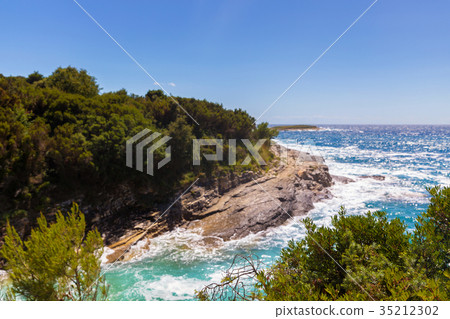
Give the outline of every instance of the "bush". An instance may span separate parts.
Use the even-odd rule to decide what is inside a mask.
[[[89,231],[86,235],[85,228],[86,226],[84,216],[79,210],[75,203],[65,218],[61,212],[57,213],[56,222],[49,225],[43,215],[38,220],[38,227],[32,231],[31,235],[26,241],[22,241],[15,229],[8,224],[5,242],[0,252],[7,262],[6,266],[12,283],[7,289],[8,299],[45,300],[90,300],[107,299],[107,286],[104,279],[101,275],[100,258],[103,252],[103,242],[98,230]]]

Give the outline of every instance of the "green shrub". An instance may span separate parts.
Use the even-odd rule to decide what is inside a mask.
[[[86,235],[84,215],[79,211],[78,207],[75,203],[66,217],[61,212],[57,213],[56,222],[49,225],[43,215],[38,220],[38,227],[32,230],[30,237],[23,242],[15,229],[7,223],[7,233],[5,237],[5,242],[0,252],[2,257],[6,259],[6,268],[9,272],[11,282],[7,294],[10,299],[41,300],[92,300],[107,299],[107,286],[101,273],[100,260],[103,250],[103,242],[98,230],[89,231]]]

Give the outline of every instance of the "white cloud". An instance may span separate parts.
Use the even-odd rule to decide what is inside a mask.
[[[169,82],[165,83],[161,82],[156,82],[156,80],[153,84],[157,86],[169,86],[174,87],[177,85],[173,82]]]

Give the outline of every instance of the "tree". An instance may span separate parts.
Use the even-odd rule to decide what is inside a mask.
[[[42,80],[44,78],[43,75],[36,71],[35,71],[28,76],[26,80],[28,83],[33,84],[35,82]]]
[[[278,130],[274,129],[268,127],[268,123],[266,122],[262,122],[264,123],[260,123],[253,132],[252,134],[254,139],[271,139],[279,134]]]
[[[158,89],[159,90],[149,90],[146,94],[145,96],[152,101],[154,101],[159,98],[160,99],[164,98],[165,96],[164,92],[162,90]]]
[[[44,300],[91,300],[106,299],[108,289],[104,278],[101,274],[100,258],[103,251],[103,242],[98,230],[89,231],[86,235],[86,225],[84,216],[79,210],[78,205],[74,204],[66,217],[61,212],[57,213],[56,222],[49,225],[43,214],[38,220],[38,227],[32,230],[31,235],[26,241],[22,241],[15,229],[8,222],[4,245],[0,252],[7,262],[6,268],[10,273],[11,284],[7,291],[9,299]]]
[[[82,95],[86,97],[91,97],[95,96],[99,94],[99,87],[96,82],[95,78],[87,74],[87,70],[78,70],[75,68],[70,66],[66,68],[58,68],[46,79],[47,83],[50,87],[55,87],[62,91],[67,93],[78,94]]]
[[[192,141],[194,137],[192,133],[192,127],[188,125],[184,117],[180,116],[168,126],[167,133],[166,135],[171,137],[170,146],[171,144],[171,151],[175,156],[172,157],[171,161],[161,173],[163,174],[164,178],[169,184],[178,181],[183,173],[187,171],[189,167],[192,167]],[[160,150],[164,152],[164,149]]]
[[[448,300],[450,296],[449,246],[450,188],[437,187],[430,190],[431,202],[427,211],[420,216],[413,234],[406,232],[406,226],[397,218],[389,220],[384,212],[369,213],[359,216],[348,216],[344,209],[332,218],[332,227],[317,227],[310,218],[305,218],[303,222],[307,232],[304,239],[297,242],[291,241],[287,247],[281,251],[280,257],[269,269],[261,269],[255,266],[254,258],[250,259],[245,273],[233,270],[229,270],[220,284],[212,284],[197,292],[197,297],[201,300],[219,300],[224,296],[232,296],[233,300],[361,300]],[[254,279],[242,286],[244,275]]]
[[[420,216],[417,220],[413,238],[415,253],[418,257],[418,266],[424,268],[429,276],[443,276],[445,270],[449,268],[450,262],[450,187],[442,188],[438,186],[428,190],[432,196],[429,207],[425,213]]]

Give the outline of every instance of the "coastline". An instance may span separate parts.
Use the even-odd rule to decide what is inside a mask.
[[[322,158],[312,156],[307,153],[286,148],[280,145],[273,145],[272,150],[276,156],[273,166],[265,173],[244,172],[240,175],[230,175],[216,180],[200,183],[192,188],[190,192],[182,196],[179,202],[171,210],[168,214],[155,224],[151,220],[143,221],[131,228],[120,238],[108,246],[106,260],[111,262],[117,259],[128,260],[148,249],[151,239],[177,228],[200,233],[212,245],[216,245],[218,241],[225,241],[237,239],[283,225],[292,217],[305,215],[313,208],[315,203],[333,197],[328,188],[334,184],[331,176]]]
[[[279,131],[305,131],[314,130],[312,131],[320,130],[321,128],[317,126],[313,125],[276,125],[271,127],[273,129],[275,129]]]
[[[138,298],[145,300],[191,300],[193,291],[200,288],[213,281],[229,266],[230,261],[235,254],[252,252],[258,255],[266,264],[271,264],[282,248],[286,247],[290,239],[298,240],[304,237],[304,229],[296,223],[286,222],[280,225],[240,239],[226,241],[219,237],[203,235],[199,227],[181,227],[177,226],[173,229],[167,229],[159,225],[161,232],[152,234],[135,244],[122,259],[123,263],[117,263],[107,275],[112,284],[111,296],[112,300],[126,300]],[[424,195],[411,192],[411,185],[402,187],[395,174],[405,174],[405,171],[389,171],[384,162],[375,165],[372,161],[375,154],[362,148],[358,150],[358,157],[354,160],[355,149],[336,143],[339,147],[333,149],[319,145],[309,151],[314,154],[324,154],[334,184],[327,188],[333,195],[331,199],[323,200],[314,203],[314,208],[307,213],[316,224],[322,226],[329,226],[332,218],[343,204],[350,214],[357,214],[365,212],[386,209],[383,201],[389,201],[386,205],[394,205],[398,202],[406,204],[410,218],[414,219],[414,211],[422,211],[427,199]],[[221,183],[212,180],[208,189],[212,190],[220,187],[225,194],[239,188],[237,177],[231,178],[222,178]],[[305,150],[306,148],[291,141],[296,138],[296,133],[290,133],[281,139],[277,139],[277,144],[293,150]],[[377,153],[375,159],[387,157],[393,162],[399,153],[388,150]],[[332,131],[314,132],[304,133],[310,136],[327,136],[334,140],[336,136]],[[139,225],[137,218],[133,224],[140,228],[126,227],[127,231],[139,235],[144,224]],[[116,202],[102,203],[112,208],[119,207],[118,203],[126,203],[124,193],[121,200],[118,195]],[[398,217],[399,206],[388,206],[388,214],[391,218]],[[106,270],[109,266],[106,256],[113,251],[106,247],[102,262]],[[359,128],[355,128],[355,138],[360,139]],[[413,171],[407,170],[409,176],[416,176]],[[130,216],[137,215],[136,211],[131,211]],[[149,216],[144,211],[141,215]],[[127,219],[120,219],[124,224]],[[415,204],[408,204],[409,200]],[[259,175],[254,177],[257,181]],[[240,181],[245,184],[245,180]]]

